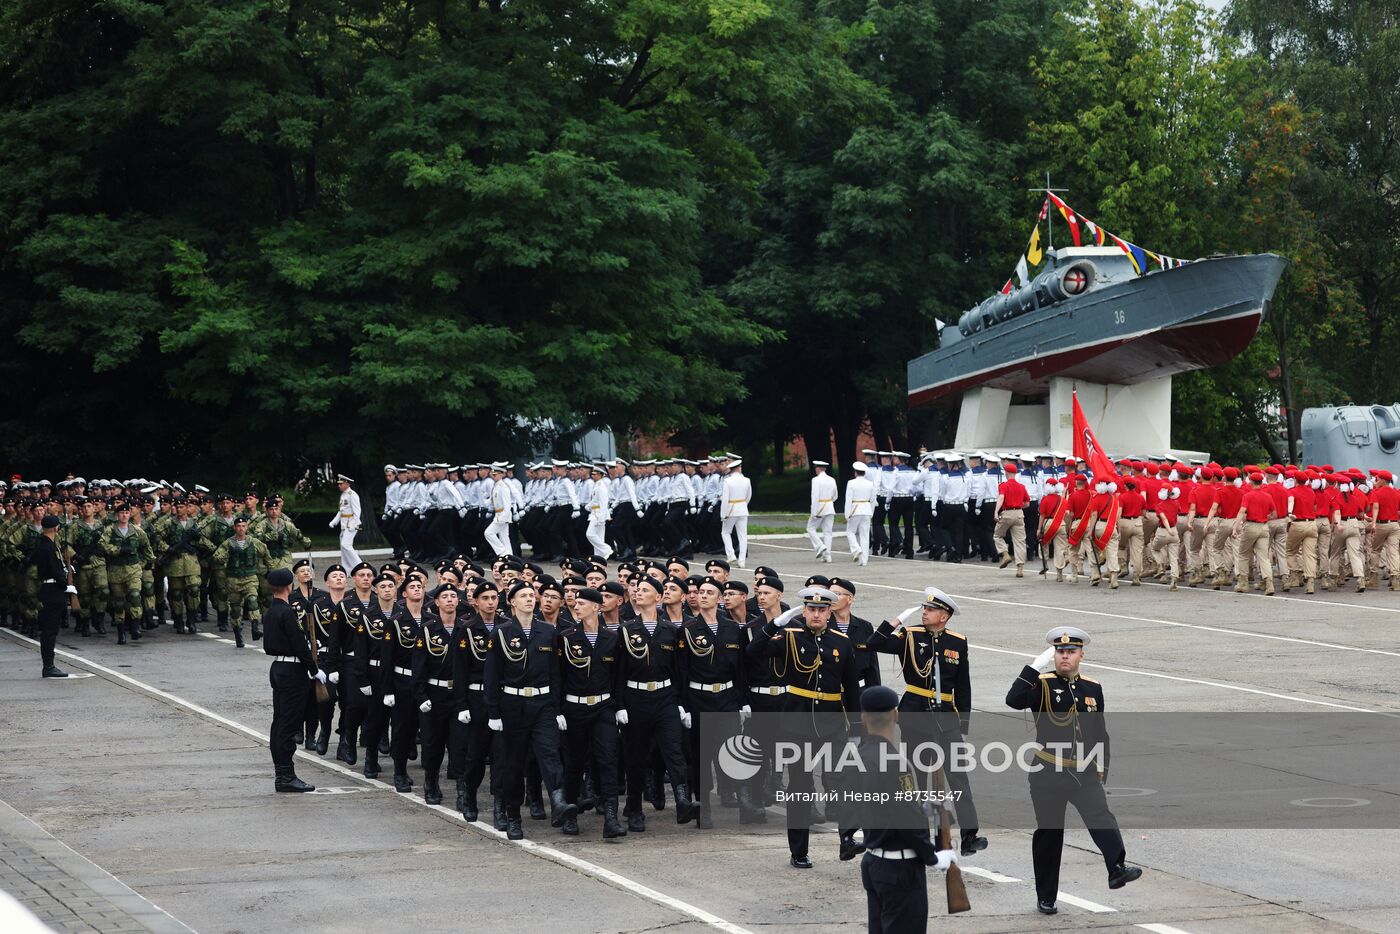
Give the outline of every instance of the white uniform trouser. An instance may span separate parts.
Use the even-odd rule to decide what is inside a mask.
[[[341,564],[347,571],[361,563],[361,559],[354,547],[354,541],[358,531],[341,526],[340,531],[340,542]]]
[[[748,515],[726,517],[722,523],[722,536],[727,558],[731,562],[745,563],[747,558],[748,536]],[[733,532],[737,532],[738,538],[738,547],[736,556],[731,536]]]
[[[834,522],[834,513],[821,517],[813,516],[809,518],[806,528],[808,538],[815,552],[824,548],[829,555],[832,546]]]
[[[587,525],[585,537],[592,546],[595,554],[606,559],[611,557],[613,550],[606,541],[606,522],[602,520],[590,519]]]
[[[510,537],[510,523],[497,518],[489,524],[484,533],[484,537],[497,556],[509,554],[512,548]]]
[[[868,563],[869,553],[870,527],[870,515],[854,515],[847,518],[847,538],[852,554],[860,554],[859,564],[864,565]]]

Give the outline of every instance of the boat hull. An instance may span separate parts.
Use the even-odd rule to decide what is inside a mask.
[[[1102,384],[1130,384],[1225,363],[1243,351],[1255,336],[1287,261],[1273,254],[1210,258],[1144,276],[1025,314],[921,356],[907,364],[910,406],[929,404],[979,385],[1030,395],[1047,393],[1051,377],[1075,378]]]

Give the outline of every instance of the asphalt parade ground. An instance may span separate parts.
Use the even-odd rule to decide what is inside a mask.
[[[467,826],[451,808],[424,805],[419,763],[409,763],[416,789],[406,796],[331,759],[298,751],[297,773],[319,788],[311,795],[276,795],[265,737],[271,717],[266,658],[257,643],[241,651],[206,624],[198,636],[176,636],[168,624],[133,646],[61,632],[58,664],[81,678],[41,680],[35,643],[6,629],[0,639],[0,800],[0,886],[57,930],[334,931],[771,932],[864,931],[865,906],[857,862],[838,862],[835,828],[813,839],[811,871],[789,869],[783,834],[739,826],[737,812],[716,807],[713,831],[675,825],[673,809],[647,811],[647,832],[604,842],[600,816],[584,815],[578,838],[527,819],[525,841],[511,843],[484,822]],[[964,611],[950,626],[970,639],[975,741],[977,717],[1022,717],[1002,704],[1007,689],[1053,625],[1078,625],[1092,634],[1083,673],[1102,682],[1112,717],[1116,712],[1345,712],[1400,716],[1400,592],[1265,596],[1208,589],[1057,584],[1033,563],[1022,580],[989,564],[875,558],[864,568],[851,563],[839,536],[835,563],[817,563],[801,535],[752,541],[748,564],[775,566],[793,594],[811,572],[847,576],[858,585],[855,614],[877,621],[915,604],[922,587],[934,583],[958,598]],[[1108,891],[1102,860],[1073,818],[1067,836],[1058,916],[1036,914],[1028,832],[1004,827],[984,808],[981,825],[990,848],[963,861],[973,910],[947,917],[941,876],[930,873],[931,930],[979,932],[1063,931],[1256,932],[1400,931],[1400,833],[1395,830],[1124,830],[1129,862],[1145,867],[1141,881]],[[893,657],[882,656],[886,683],[900,685]]]

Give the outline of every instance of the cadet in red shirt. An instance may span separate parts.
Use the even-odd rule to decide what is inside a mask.
[[[1269,524],[1277,515],[1273,497],[1263,488],[1263,473],[1254,472],[1249,475],[1250,489],[1241,497],[1241,507],[1234,522],[1232,534],[1239,534],[1236,556],[1236,581],[1235,592],[1242,593],[1246,591],[1249,575],[1251,557],[1257,562],[1262,580],[1265,584],[1265,595],[1274,595],[1274,589],[1270,552],[1270,539]]]
[[[1370,526],[1373,530],[1372,551],[1373,560],[1378,557],[1383,559],[1389,576],[1392,591],[1400,590],[1400,492],[1392,486],[1393,478],[1389,471],[1379,470],[1375,472],[1376,488],[1370,493]]]
[[[1071,528],[1067,532],[1077,529],[1093,495],[1087,485],[1087,477],[1082,473],[1066,474],[1065,482],[1074,486],[1067,486],[1066,493],[1068,504],[1065,522],[1071,524]],[[1069,580],[1072,584],[1076,582],[1079,575],[1083,573],[1083,563],[1086,556],[1092,563],[1094,559],[1086,536],[1070,549],[1071,553],[1069,557],[1071,569]]]
[[[1038,539],[1041,543],[1041,553],[1044,560],[1047,546],[1053,546],[1054,562],[1057,573],[1057,582],[1063,581],[1064,571],[1067,564],[1069,551],[1066,527],[1070,521],[1067,516],[1056,531],[1052,541],[1047,543],[1046,537],[1047,528],[1059,508],[1062,497],[1061,481],[1053,476],[1045,479],[1045,490],[1039,503],[1039,516]],[[1042,568],[1041,575],[1046,574],[1046,569]]]
[[[1282,579],[1282,590],[1287,593],[1291,586],[1297,586],[1300,578],[1307,594],[1314,594],[1314,581],[1316,576],[1317,518],[1316,485],[1318,477],[1311,469],[1294,473],[1295,485],[1287,491],[1286,509],[1287,535],[1286,557],[1288,573]]]
[[[1216,486],[1216,519],[1210,542],[1212,568],[1219,569],[1212,584],[1215,590],[1227,584],[1235,563],[1233,547],[1227,552],[1231,537],[1231,522],[1238,515],[1243,494],[1243,481],[1240,470],[1234,467],[1227,467],[1222,470],[1223,481]]]
[[[1187,554],[1188,585],[1195,586],[1205,582],[1204,568],[1209,562],[1208,544],[1217,513],[1215,475],[1213,468],[1206,467],[1201,470],[1201,482],[1194,484],[1190,490],[1186,524],[1188,533]]]
[[[1271,560],[1273,569],[1281,579],[1286,575],[1287,507],[1288,488],[1284,483],[1290,468],[1285,468],[1279,465],[1271,465],[1265,472],[1265,483],[1264,490],[1273,500],[1276,515],[1269,523]]]
[[[994,533],[995,546],[1001,558],[999,567],[1005,569],[1012,561],[1012,555],[1007,552],[1006,537],[1010,535],[1016,568],[1015,577],[1022,577],[1026,553],[1026,541],[1024,509],[1029,502],[1029,495],[1025,487],[1017,478],[1018,469],[1015,463],[1008,461],[1004,466],[1006,478],[998,487],[998,495],[994,511],[996,522]]]
[[[1363,548],[1366,529],[1365,522],[1369,507],[1367,495],[1359,487],[1357,479],[1349,474],[1337,474],[1338,496],[1333,514],[1334,529],[1331,548],[1336,567],[1338,587],[1344,578],[1341,562],[1344,555],[1351,574],[1358,579],[1357,592],[1363,593],[1367,585]]]
[[[1160,485],[1153,510],[1158,519],[1158,528],[1152,544],[1156,560],[1160,568],[1158,579],[1162,579],[1168,572],[1172,591],[1177,590],[1177,582],[1180,575],[1179,536],[1177,521],[1181,514],[1180,503],[1180,489],[1168,480]]]
[[[1113,520],[1112,534],[1109,541],[1102,550],[1103,563],[1108,573],[1111,589],[1117,589],[1120,568],[1119,557],[1119,539],[1116,517],[1111,516],[1120,478],[1115,475],[1094,477],[1094,493],[1086,508],[1089,523],[1086,538],[1090,538],[1089,553],[1092,558],[1098,548],[1097,543],[1109,531],[1106,522]],[[1098,561],[1094,557],[1094,572],[1091,582],[1091,586],[1097,586],[1101,578]]]
[[[1140,477],[1127,477],[1121,482],[1118,494],[1120,511],[1118,518],[1120,565],[1131,569],[1132,586],[1140,586],[1143,572],[1143,560],[1144,540],[1143,513],[1146,501],[1140,489]]]

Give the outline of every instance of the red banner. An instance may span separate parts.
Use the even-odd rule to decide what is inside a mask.
[[[1116,473],[1115,467],[1098,442],[1078,401],[1076,391],[1072,395],[1073,440],[1074,455],[1084,463],[1093,478],[1099,482],[1109,482]],[[1107,546],[1115,530],[1119,509],[1117,493],[1113,493],[1108,509],[1099,517],[1106,523],[1105,534],[1094,543],[1101,549]],[[1089,530],[1086,526],[1088,516],[1086,512],[1085,521],[1075,531],[1074,540],[1081,538]]]

